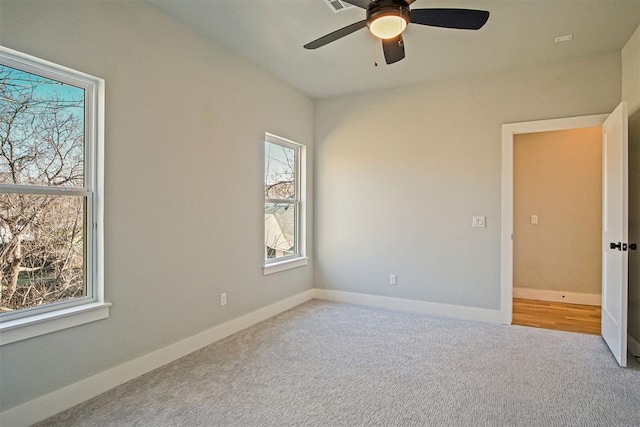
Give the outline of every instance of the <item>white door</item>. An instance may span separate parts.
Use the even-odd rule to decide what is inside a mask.
[[[602,335],[619,364],[624,367],[627,363],[627,319],[628,297],[628,137],[628,118],[626,102],[622,102],[603,124],[603,221],[602,302]]]

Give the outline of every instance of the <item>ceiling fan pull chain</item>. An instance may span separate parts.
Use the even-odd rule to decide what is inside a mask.
[[[374,43],[374,66],[377,67],[378,67],[378,61],[379,49],[378,44],[379,46],[378,39],[379,38],[375,38]]]

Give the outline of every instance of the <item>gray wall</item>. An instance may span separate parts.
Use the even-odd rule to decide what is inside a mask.
[[[640,244],[640,26],[622,50],[622,99],[628,101],[629,113],[629,241]],[[640,251],[629,252],[629,305],[628,332],[640,343]]]
[[[611,112],[620,101],[621,81],[620,52],[606,54],[534,67],[320,101],[316,105],[316,256],[315,281],[317,287],[497,310],[500,306],[501,124],[506,123]],[[487,228],[471,228],[473,215],[486,215]],[[398,285],[388,284],[389,273],[398,274]]]
[[[0,410],[4,410],[271,303],[313,287],[312,265],[263,277],[263,138],[265,130],[308,145],[308,166],[313,164],[313,104],[312,100],[253,65],[208,42],[149,5],[139,2],[12,2],[3,0],[0,6],[0,41],[5,46],[104,78],[106,82],[105,299],[113,303],[109,319],[0,347],[0,381],[2,388]],[[225,308],[219,306],[219,292],[227,291],[229,303]],[[309,166],[308,198],[312,200],[312,171]],[[313,240],[309,234],[308,247],[312,256]],[[312,230],[311,214],[307,221]]]

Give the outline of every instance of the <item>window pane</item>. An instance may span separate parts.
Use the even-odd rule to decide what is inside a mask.
[[[0,65],[0,184],[22,184],[71,187],[82,187],[84,183],[84,90],[70,85],[2,65]]]
[[[296,199],[296,185],[295,180],[296,172],[295,168],[296,150],[280,145],[267,142],[265,144],[265,197],[273,199]]]
[[[296,228],[297,208],[297,204],[282,203],[278,204],[270,203],[265,203],[265,259],[275,259],[297,254],[297,232]]]
[[[84,268],[85,260],[84,225],[85,197],[74,196],[28,195],[22,194],[0,194],[0,277],[1,295],[0,313],[61,301],[86,295]]]

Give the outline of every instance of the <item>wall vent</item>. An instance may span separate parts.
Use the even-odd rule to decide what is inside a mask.
[[[337,13],[342,12],[348,9],[355,7],[355,6],[340,0],[323,0],[334,13]]]

